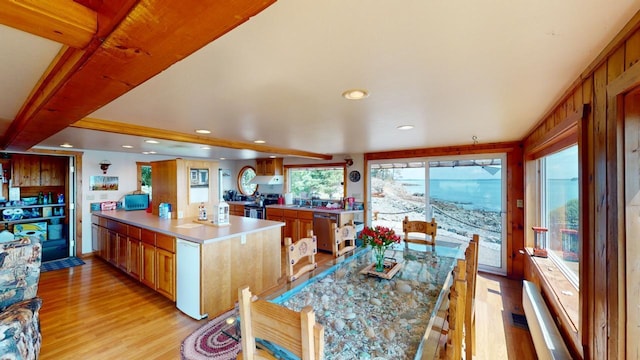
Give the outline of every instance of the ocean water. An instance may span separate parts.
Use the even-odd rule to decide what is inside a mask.
[[[455,202],[469,209],[475,210],[479,209],[491,211],[501,211],[501,195],[502,191],[501,186],[501,180],[497,179],[430,179],[430,198],[438,200]],[[567,200],[578,198],[578,187],[575,179],[554,179],[550,181],[549,191],[550,207],[552,209],[563,205]],[[425,193],[425,180],[421,179],[404,179],[400,181],[410,193]]]

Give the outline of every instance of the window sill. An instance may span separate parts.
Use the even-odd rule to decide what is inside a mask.
[[[540,288],[543,295],[548,304],[550,311],[559,323],[559,328],[565,340],[571,339],[566,344],[574,354],[578,354],[582,357],[582,348],[578,330],[579,320],[579,290],[567,278],[552,260],[548,258],[534,257],[532,248],[526,248],[527,256],[527,260],[525,266],[525,276],[528,280],[533,282]]]

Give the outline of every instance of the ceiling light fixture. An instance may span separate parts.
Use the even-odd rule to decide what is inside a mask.
[[[206,150],[212,149],[208,146],[202,146],[201,149]]]
[[[155,154],[158,152],[154,151],[150,151],[147,153],[151,154]]]
[[[130,149],[134,147],[131,145],[122,145],[122,148]]]
[[[67,148],[73,148],[73,145],[72,145],[68,143],[64,143],[60,145],[60,147]]]
[[[367,90],[361,89],[351,89],[343,92],[342,95],[345,99],[352,100],[358,100],[363,99],[369,96],[369,92]]]
[[[263,140],[262,140],[255,140],[254,143],[259,144],[263,144],[267,142]]]
[[[211,132],[210,130],[202,129],[199,129],[195,130],[196,133],[201,134],[210,134]]]
[[[218,159],[220,160],[226,160],[226,158],[225,157],[221,157],[221,158]]]
[[[145,143],[154,144],[159,144],[159,141],[155,140],[145,140]]]
[[[398,128],[396,129],[401,130],[409,130],[414,128],[414,126],[412,125],[401,125],[396,127]]]

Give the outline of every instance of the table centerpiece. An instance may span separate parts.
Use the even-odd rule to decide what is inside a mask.
[[[375,273],[384,274],[394,270],[395,265],[400,265],[396,263],[391,264],[389,271],[385,271],[385,256],[386,250],[396,244],[400,243],[401,238],[397,235],[393,229],[379,225],[374,227],[365,227],[362,231],[360,236],[363,241],[363,246],[371,245],[376,262],[366,269],[368,272],[375,271]],[[389,274],[387,275],[391,276],[394,274]]]

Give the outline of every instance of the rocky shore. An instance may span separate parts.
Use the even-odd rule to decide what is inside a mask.
[[[402,230],[402,222],[405,216],[413,220],[423,219],[433,217],[438,224],[438,238],[453,242],[467,242],[475,234],[480,235],[480,263],[499,265],[499,254],[501,243],[501,213],[484,210],[474,210],[467,204],[432,199],[430,209],[425,209],[425,201],[424,194],[416,193],[410,193],[402,184],[392,181],[386,181],[373,178],[372,187],[375,191],[372,200],[372,209],[374,217],[373,225],[380,225],[394,228],[400,234]]]

